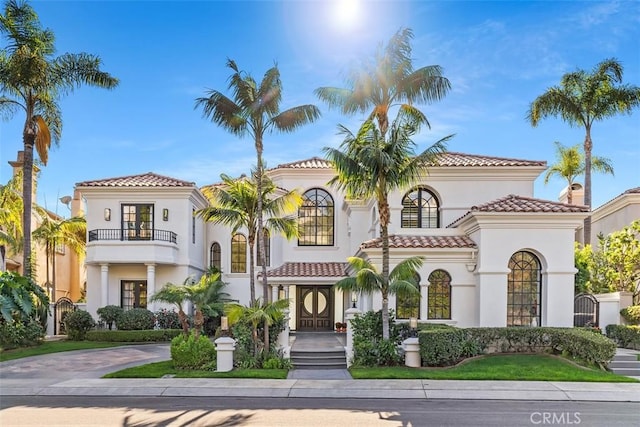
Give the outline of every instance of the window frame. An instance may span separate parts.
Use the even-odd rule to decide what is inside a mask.
[[[298,240],[298,246],[306,247],[311,246],[335,246],[335,202],[332,195],[327,191],[321,188],[315,187],[306,191],[303,195],[303,202],[301,206],[298,210],[298,226],[300,233]],[[318,212],[322,210],[328,211],[327,215],[319,215]],[[302,225],[303,219],[308,219],[310,224]],[[318,230],[325,230],[326,232],[321,234]],[[321,243],[322,239],[326,239],[327,243]],[[304,234],[307,229],[312,232]],[[302,215],[303,212],[307,212],[308,214]],[[327,223],[322,225],[321,221]]]
[[[452,303],[451,305],[452,295],[451,276],[445,269],[436,269],[430,273],[428,280],[427,297],[427,318],[431,320],[452,320]]]
[[[231,273],[247,273],[247,239],[245,235],[241,233],[235,233],[231,239]],[[241,237],[243,241],[241,242],[236,241],[236,238],[240,238]],[[236,260],[237,256],[243,259],[241,260]],[[242,245],[242,249],[239,249],[240,245]]]
[[[129,310],[135,308],[148,308],[148,289],[146,280],[120,280],[120,306],[125,310]],[[130,304],[129,301],[133,301]]]
[[[418,228],[422,229],[433,228],[440,228],[440,201],[434,192],[425,187],[417,187],[404,194],[401,203],[401,228]],[[425,193],[431,196],[427,198],[423,197]],[[411,198],[412,195],[417,193],[416,198]],[[427,218],[424,217],[425,209],[427,212]],[[431,206],[432,200],[435,206]],[[435,226],[433,223],[435,217]]]
[[[220,271],[222,266],[221,245],[217,242],[213,242],[210,247],[209,262],[209,268],[216,268]]]
[[[154,203],[123,203],[121,206],[121,224],[122,240],[153,240],[154,230]],[[145,211],[140,208],[148,208],[148,211]],[[132,212],[129,208],[134,208]],[[148,219],[144,218],[148,214]]]
[[[539,258],[532,252],[525,250],[515,252],[510,258],[508,264],[509,272],[507,278],[507,289],[506,326],[541,326],[542,288],[542,265]],[[520,292],[514,292],[514,288],[518,285],[520,286]],[[531,285],[535,283],[536,290],[532,292]],[[522,286],[529,286],[528,290]],[[532,305],[531,298],[535,298]],[[526,276],[535,276],[533,281],[531,277]],[[535,318],[536,324],[532,325]]]

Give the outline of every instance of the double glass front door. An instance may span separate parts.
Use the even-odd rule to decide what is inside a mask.
[[[332,330],[333,310],[333,292],[330,286],[297,286],[297,316],[298,322],[297,329],[301,331],[327,331]]]

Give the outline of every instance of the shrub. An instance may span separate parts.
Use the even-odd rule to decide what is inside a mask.
[[[611,324],[606,326],[606,335],[611,339],[617,343],[620,347],[638,350],[640,350],[640,326],[632,326]]]
[[[625,308],[620,311],[620,313],[627,323],[631,325],[636,325],[640,324],[640,305],[630,306]]]
[[[85,339],[87,332],[95,327],[96,323],[92,316],[87,311],[81,310],[76,310],[67,314],[64,320],[68,339],[76,341],[81,341]]]
[[[122,307],[117,306],[113,305],[106,305],[108,306],[101,307],[97,309],[97,313],[101,321],[107,325],[109,330],[113,330],[112,329],[113,324],[118,322],[119,319],[122,315],[124,311]]]
[[[382,335],[382,311],[374,312],[370,311],[361,315],[357,315],[352,319],[353,331],[353,341],[354,353],[352,363],[355,366],[392,366],[400,364],[402,359],[398,351],[398,346],[402,340],[403,333],[408,334],[405,324],[395,324],[393,311],[389,312],[390,322],[390,336],[389,340],[383,340]]]
[[[201,335],[196,339],[192,332],[187,338],[182,333],[172,339],[170,349],[173,364],[176,369],[215,369],[216,352],[214,344],[205,336]]]
[[[180,323],[178,313],[173,310],[161,309],[155,312],[155,317],[157,325],[160,329],[181,329],[182,327]]]
[[[615,342],[601,334],[597,334],[578,328],[556,328],[551,337],[553,349],[557,352],[561,352],[562,354],[581,361],[599,366],[604,370],[608,363],[612,360],[615,355],[616,346]]]
[[[45,332],[40,323],[36,319],[32,319],[26,322],[20,321],[6,322],[0,320],[0,347],[5,350],[14,348],[32,346],[40,344],[44,338]]]
[[[272,356],[263,361],[262,366],[263,369],[292,369],[293,367],[292,362],[288,359],[286,359],[280,356]]]
[[[478,344],[472,345],[473,341],[467,339],[467,335],[465,331],[457,328],[445,329],[434,328],[424,330],[419,332],[420,352],[422,363],[427,366],[448,366],[457,363],[463,359],[477,354],[475,348],[480,348]]]
[[[134,308],[123,312],[115,324],[119,330],[145,330],[154,329],[155,325],[154,313],[147,309],[141,308]]]
[[[181,329],[160,329],[156,330],[135,330],[131,331],[127,330],[97,330],[87,331],[86,340],[90,341],[113,342],[167,342],[172,340],[175,336],[179,335],[182,331]]]

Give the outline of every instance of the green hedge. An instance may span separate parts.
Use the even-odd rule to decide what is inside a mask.
[[[91,341],[112,342],[159,342],[170,341],[183,331],[180,329],[160,329],[158,330],[93,330],[88,332],[85,339]]]
[[[636,325],[640,324],[640,305],[631,306],[621,309],[620,313],[627,322],[632,325]]]
[[[606,333],[608,337],[617,343],[620,347],[638,350],[640,350],[640,326],[617,325],[611,324],[606,326]]]
[[[516,352],[564,354],[569,357],[603,367],[615,356],[615,343],[603,335],[575,328],[554,328],[538,327],[534,328],[516,327],[500,328],[435,329],[419,331],[420,352],[423,365],[428,366],[449,366],[469,357],[482,354],[495,353],[512,353]]]

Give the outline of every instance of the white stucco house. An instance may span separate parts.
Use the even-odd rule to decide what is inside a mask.
[[[573,251],[575,233],[587,214],[587,207],[534,198],[534,181],[546,168],[546,162],[449,152],[440,156],[438,166],[432,166],[421,184],[390,195],[391,221],[389,229],[392,266],[406,257],[418,255],[426,259],[419,273],[420,299],[401,299],[391,295],[390,306],[399,318],[418,317],[421,322],[444,322],[462,327],[522,325],[573,326],[574,268]],[[208,204],[199,187],[194,183],[150,173],[80,182],[75,186],[86,201],[87,230],[87,309],[95,315],[96,308],[110,304],[128,307],[145,306],[153,310],[160,308],[148,302],[148,297],[167,282],[181,283],[190,275],[198,277],[210,266],[220,267],[232,297],[247,305],[249,301],[249,273],[246,233],[241,230],[232,236],[228,228],[203,222],[192,213]],[[381,308],[380,295],[346,295],[331,288],[335,282],[349,274],[346,258],[359,255],[381,264],[381,244],[374,200],[347,200],[344,194],[326,184],[336,173],[325,159],[313,158],[280,165],[266,172],[278,187],[299,190],[305,200],[298,212],[301,236],[293,242],[272,234],[267,249],[268,280],[272,297],[290,299],[290,329],[304,331],[333,330],[335,322],[344,320],[344,311],[354,304],[361,310]]]

